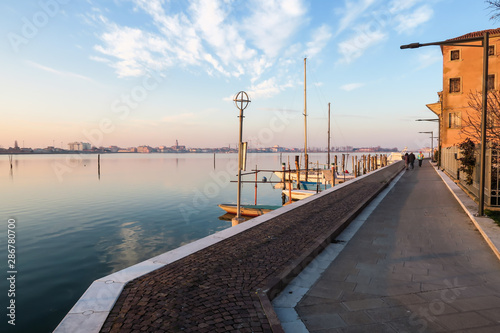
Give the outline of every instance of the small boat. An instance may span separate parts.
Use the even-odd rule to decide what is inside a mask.
[[[240,205],[240,214],[243,216],[249,216],[254,217],[259,216],[274,210],[282,206],[264,205]],[[218,206],[224,210],[228,213],[233,214],[237,214],[237,204],[219,204]]]
[[[331,185],[329,184],[324,184],[313,182],[307,182],[301,181],[300,184],[301,188],[305,190],[322,191],[327,189],[331,187]]]
[[[231,222],[236,215],[234,214],[228,213],[223,214],[225,215],[219,216],[219,220],[228,221],[230,221]],[[250,220],[255,217],[251,216],[240,216],[246,221]]]
[[[282,193],[283,193],[287,196],[290,196],[291,194],[291,199],[294,200],[300,200],[311,196],[318,193],[316,190],[283,190]]]

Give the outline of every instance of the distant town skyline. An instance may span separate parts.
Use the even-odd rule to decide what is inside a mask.
[[[205,147],[187,147],[183,145],[179,145],[178,141],[172,146],[163,145],[157,146],[152,146],[146,145],[123,147],[113,145],[105,147],[104,146],[96,147],[86,142],[72,142],[67,144],[68,148],[54,146],[40,147],[20,147],[16,139],[13,147],[4,148],[0,146],[0,153],[34,153],[38,152],[42,153],[52,152],[56,153],[61,152],[110,152],[114,153],[123,152],[141,152],[145,153],[154,152],[192,152],[219,151],[228,152],[232,151],[237,152],[237,146]],[[338,146],[340,147],[330,147],[330,152],[369,151],[376,151],[380,152],[399,151],[398,147],[386,148],[378,146],[366,147]],[[305,148],[290,147],[286,147],[276,145],[267,147],[249,147],[249,151],[260,152],[303,152]],[[328,151],[328,147],[308,147],[308,152],[324,152]]]
[[[346,0],[341,2],[322,0],[250,0],[243,3],[220,0],[83,1],[43,0],[37,2],[13,1],[0,3],[2,18],[0,22],[0,60],[4,65],[0,82],[2,93],[2,120],[0,124],[0,145],[7,148],[16,140],[29,147],[64,146],[73,141],[89,142],[94,146],[158,146],[178,140],[188,147],[221,147],[238,143],[238,112],[231,98],[240,90],[248,91],[251,101],[245,112],[243,136],[251,147],[285,146],[302,148],[304,139],[304,58],[307,58],[307,100],[308,142],[310,147],[327,147],[328,103],[331,103],[331,146],[376,146],[418,149],[429,145],[430,138],[419,131],[437,131],[437,123],[414,121],[434,116],[424,105],[438,101],[436,93],[442,89],[442,57],[438,46],[406,52],[399,49],[402,44],[445,40],[471,32],[495,27],[499,23],[489,19],[491,13],[485,1],[451,0]]]

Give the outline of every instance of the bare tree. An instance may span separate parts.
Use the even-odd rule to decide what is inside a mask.
[[[482,93],[477,91],[469,93],[468,98],[468,105],[473,111],[462,117],[461,133],[466,137],[470,137],[476,142],[480,142],[481,138],[482,102]],[[487,125],[486,131],[487,137],[487,141],[496,143],[500,143],[500,91],[496,90],[488,90]]]
[[[496,20],[500,18],[500,0],[486,0],[486,2],[491,10],[492,15],[490,19],[495,20]]]

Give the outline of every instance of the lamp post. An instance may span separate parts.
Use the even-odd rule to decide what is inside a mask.
[[[416,121],[426,121],[433,122],[437,121],[438,123],[438,138],[437,136],[438,142],[438,157],[437,164],[439,168],[441,165],[441,125],[440,118],[428,118],[426,119],[416,119]]]
[[[431,159],[432,163],[434,161],[433,157],[434,153],[433,146],[433,141],[434,137],[433,135],[433,131],[427,131],[425,132],[418,132],[421,133],[425,133],[429,134],[430,132],[431,136]]]
[[[401,49],[416,48],[427,46],[436,45],[442,46],[447,45],[469,47],[483,47],[483,62],[482,85],[482,104],[481,127],[481,142],[480,165],[480,178],[479,191],[478,216],[484,216],[484,197],[485,175],[486,136],[487,106],[488,72],[488,62],[489,40],[489,31],[485,31],[482,37],[475,37],[465,38],[458,40],[453,40],[420,44],[421,43],[413,43],[399,46]],[[479,42],[479,41],[483,42],[479,45],[471,44],[462,45],[465,43],[472,42]]]
[[[243,91],[239,91],[235,96],[233,100],[236,106],[240,110],[239,119],[240,117],[239,126],[239,137],[238,160],[238,178],[237,201],[237,213],[236,217],[232,219],[232,225],[237,225],[245,220],[241,217],[241,172],[244,166],[243,163],[243,150],[242,152],[243,144],[242,140],[243,124],[243,110],[247,107],[250,102],[250,100],[247,93]]]

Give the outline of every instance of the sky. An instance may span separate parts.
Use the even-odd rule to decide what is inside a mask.
[[[380,146],[416,149],[430,145],[430,135],[419,131],[438,131],[437,123],[415,121],[421,118],[436,118],[424,105],[438,101],[437,92],[442,91],[442,55],[438,46],[400,51],[401,44],[441,41],[475,31],[499,27],[500,23],[490,19],[492,11],[484,1],[456,0],[103,0],[49,0],[27,1],[3,0],[0,4],[0,116],[0,148],[13,147],[16,139],[21,147],[68,147],[68,142],[81,141],[97,146],[172,146],[177,142],[188,147],[235,147],[239,138],[239,111],[232,99],[240,91],[247,92],[251,101],[244,111],[243,140],[254,148],[271,146],[304,147],[304,57],[306,61],[307,139],[309,148],[326,148],[328,140],[328,107],[330,102],[331,145],[362,147]]]

